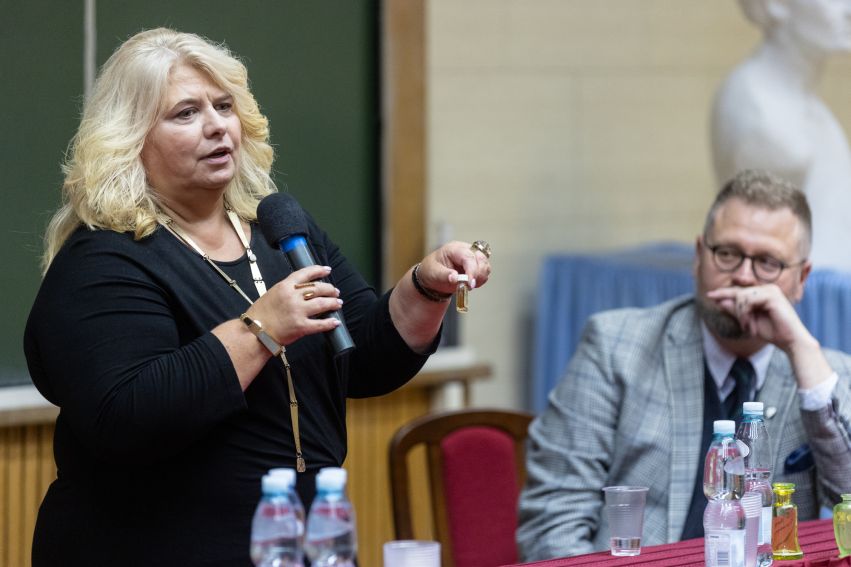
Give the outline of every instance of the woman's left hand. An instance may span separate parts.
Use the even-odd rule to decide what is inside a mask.
[[[485,241],[477,241],[473,244],[459,241],[452,241],[442,246],[425,257],[421,262],[417,275],[418,279],[423,286],[429,289],[442,294],[453,293],[456,289],[458,274],[465,274],[469,276],[470,288],[475,289],[484,285],[488,280],[491,274],[490,253],[490,247]]]

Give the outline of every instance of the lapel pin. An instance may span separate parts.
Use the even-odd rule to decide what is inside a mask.
[[[766,407],[764,411],[764,415],[765,419],[771,419],[777,412],[777,408],[773,406],[768,406],[770,407]]]

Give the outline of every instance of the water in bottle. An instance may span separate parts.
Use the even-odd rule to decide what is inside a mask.
[[[343,468],[330,467],[321,469],[316,478],[317,494],[312,504],[308,515],[305,545],[305,551],[313,567],[328,567],[335,566],[352,567],[356,552],[356,535],[354,511],[345,491],[347,475]]]
[[[252,562],[259,567],[303,567],[304,509],[294,488],[296,472],[292,469],[279,469],[275,473],[265,475],[262,479],[262,496],[254,515],[252,523],[250,554]]]
[[[743,406],[743,418],[737,432],[736,437],[747,447],[744,451],[745,469],[745,492],[755,492],[761,495],[762,501],[756,563],[757,567],[767,567],[773,563],[772,542],[771,538],[772,528],[772,508],[774,500],[771,482],[773,461],[771,450],[770,441],[763,417],[763,402],[745,402]]]
[[[270,476],[282,475],[290,485],[291,494],[294,504],[297,517],[301,524],[303,531],[306,526],[306,511],[295,487],[296,471],[292,468],[279,467],[270,469],[267,474]]]
[[[745,567],[746,516],[741,501],[744,491],[745,466],[739,446],[734,438],[735,422],[727,420],[714,421],[714,435],[707,454],[704,469],[704,492],[709,500],[704,515],[703,521],[705,536],[705,563],[707,567]]]

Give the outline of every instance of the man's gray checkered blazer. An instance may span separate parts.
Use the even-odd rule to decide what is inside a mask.
[[[699,465],[703,422],[704,372],[702,337],[693,297],[681,297],[649,309],[619,309],[591,317],[564,377],[550,395],[548,407],[530,426],[527,460],[528,479],[520,497],[518,543],[522,558],[527,561],[580,554],[608,548],[609,530],[603,513],[602,487],[609,485],[648,485],[642,546],[678,541],[687,514]],[[840,493],[851,492],[851,357],[835,351],[825,351],[828,361],[839,377],[831,405],[817,412],[800,411],[796,383],[788,358],[777,348],[770,362],[767,378],[756,399],[777,412],[766,421],[775,457],[774,481],[795,482],[797,490],[793,498],[798,505],[800,520],[817,518],[820,506],[840,500]],[[815,466],[800,472],[784,472],[784,464],[790,453],[805,444],[811,445]]]

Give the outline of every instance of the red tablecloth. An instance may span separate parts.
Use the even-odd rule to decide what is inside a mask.
[[[637,565],[660,567],[704,567],[704,540],[700,538],[675,543],[642,548],[641,555],[633,557],[614,557],[608,552],[601,552],[560,559],[556,559],[524,564],[528,566],[545,567],[561,567],[592,566],[617,567]],[[799,542],[804,552],[804,559],[795,561],[775,561],[774,566],[783,567],[851,567],[851,556],[839,559],[831,519],[802,522],[799,526]]]

